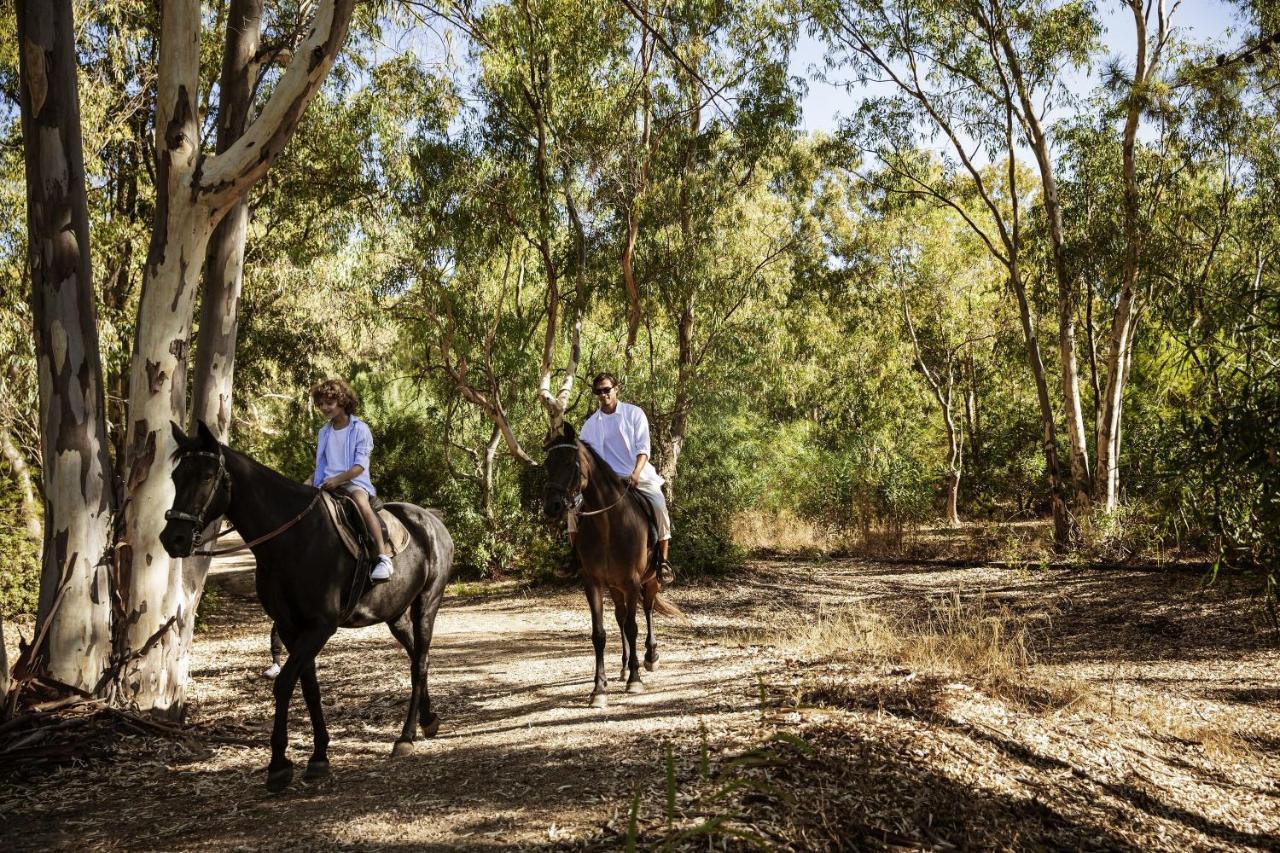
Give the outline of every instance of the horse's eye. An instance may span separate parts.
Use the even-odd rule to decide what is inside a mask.
[[[214,479],[214,475],[212,472],[208,472],[202,475],[202,482],[206,483],[210,482]]]

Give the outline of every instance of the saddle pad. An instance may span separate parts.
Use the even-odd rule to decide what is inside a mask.
[[[338,499],[325,491],[322,502],[330,519],[344,544],[352,556],[360,557],[360,550],[358,535],[349,528],[345,521],[344,513]],[[384,508],[378,511],[378,515],[384,524],[388,534],[388,543],[392,551],[393,556],[403,550],[409,542],[409,532],[397,518]]]

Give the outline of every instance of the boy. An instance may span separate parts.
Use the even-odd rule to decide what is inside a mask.
[[[315,472],[309,483],[317,488],[344,493],[355,501],[379,553],[378,559],[371,573],[371,580],[378,582],[389,580],[394,572],[388,547],[369,501],[376,491],[369,477],[369,462],[373,444],[371,431],[365,423],[353,415],[359,401],[350,385],[341,379],[331,378],[318,383],[310,391],[313,403],[328,422],[319,430]]]

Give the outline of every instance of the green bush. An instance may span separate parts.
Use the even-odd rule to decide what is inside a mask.
[[[4,489],[0,493],[0,552],[5,560],[0,572],[0,615],[6,618],[36,614],[38,605],[40,570],[40,549],[28,539],[22,527],[18,508],[13,503],[4,503],[13,493]]]

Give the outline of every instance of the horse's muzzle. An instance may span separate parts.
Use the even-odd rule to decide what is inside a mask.
[[[554,496],[544,499],[544,511],[547,517],[551,519],[558,519],[564,515],[567,511],[570,503],[562,496]]]
[[[193,522],[178,520],[168,521],[159,536],[160,542],[171,558],[182,558],[189,557],[195,548],[197,531]]]

